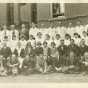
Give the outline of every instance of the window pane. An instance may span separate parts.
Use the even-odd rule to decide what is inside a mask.
[[[65,8],[64,5],[65,7],[64,3],[60,3],[60,12],[63,13],[65,12]]]
[[[52,6],[53,17],[63,16],[64,14],[64,9],[65,11],[64,7],[64,3],[53,3]]]

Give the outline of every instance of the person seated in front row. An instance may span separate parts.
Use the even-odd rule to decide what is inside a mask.
[[[20,64],[19,67],[19,68],[21,72],[22,65],[25,55],[25,49],[21,47],[21,45],[20,41],[18,41],[17,46],[14,51],[13,53],[17,56]]]
[[[84,76],[85,75],[88,74],[88,51],[84,53],[84,57],[80,60],[80,69],[82,70],[80,70]]]
[[[35,50],[36,60],[36,70],[42,73],[43,73],[43,49],[41,45],[41,42],[37,42],[37,45]]]
[[[34,68],[35,66],[36,61],[35,56],[35,48],[34,50],[31,44],[31,42],[28,42],[25,49],[25,54],[29,56],[29,59],[31,64],[31,68]]]
[[[79,56],[79,51],[80,53],[79,48],[74,42],[74,39],[71,39],[71,42],[67,49],[68,54],[66,64],[68,65],[66,65],[68,69],[64,72],[68,73],[72,73],[77,72],[78,68],[79,70],[79,65],[78,64],[80,59]]]
[[[51,66],[51,71],[56,71],[59,64],[59,62],[58,55],[59,57],[58,53],[55,42],[51,42],[50,55],[50,56],[48,60],[48,65]]]
[[[19,71],[19,63],[18,58],[15,54],[11,54],[13,55],[9,57],[8,60],[7,64],[8,68],[8,73],[13,75],[17,75]]]
[[[64,39],[61,39],[60,41],[60,45],[57,49],[59,54],[59,68],[57,70],[60,72],[64,72],[63,69],[66,65],[67,57],[67,47],[64,43]]]
[[[30,58],[28,54],[24,57],[24,59],[22,65],[22,74],[24,75],[28,75],[33,73],[36,72],[35,66],[35,62],[32,57]]]
[[[0,76],[7,76],[7,69],[4,68],[4,65],[3,60],[5,59],[1,54],[0,57]]]
[[[80,50],[80,54],[81,60],[84,56],[84,53],[88,51],[88,47],[85,43],[85,40],[83,38],[80,43],[80,48],[79,46]]]
[[[4,58],[5,58],[3,61],[4,68],[7,69],[7,58],[11,56],[12,55],[12,51],[11,51],[10,47],[7,46],[6,42],[3,42],[2,46],[3,44],[3,46],[0,51],[0,53],[3,57]]]
[[[81,58],[80,63],[82,61],[86,54],[84,53],[88,52],[88,47],[85,43],[85,40],[83,38],[80,43],[80,60]],[[80,71],[83,71],[85,69],[83,68],[82,68],[81,64],[80,67]]]
[[[43,44],[43,64],[44,62],[43,71],[45,73],[47,73],[49,69],[48,66],[49,68],[48,64],[48,60],[50,57],[50,48],[48,46],[46,41],[44,41]]]
[[[68,47],[68,54],[70,62],[69,64],[72,65],[76,65],[77,61],[78,57],[79,59],[79,53],[80,55],[79,51],[80,53],[79,48],[74,42],[74,39],[71,39],[71,43]]]

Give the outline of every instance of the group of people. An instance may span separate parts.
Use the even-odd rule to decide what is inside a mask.
[[[32,24],[32,27],[29,29],[26,28],[25,24],[22,24],[20,28],[21,29],[17,29],[16,30],[15,25],[10,25],[9,28],[5,25],[2,26],[0,32],[0,74],[1,76],[14,75],[23,74],[27,74],[35,72],[44,73],[53,72],[72,73],[76,73],[83,72],[87,73],[88,71],[88,25],[82,25],[81,26],[80,21],[78,21],[76,26],[74,28],[70,22],[67,27],[60,25],[63,23],[59,22],[57,27],[52,27],[52,24],[50,27],[46,28],[43,27],[39,28],[34,25],[36,24]]]

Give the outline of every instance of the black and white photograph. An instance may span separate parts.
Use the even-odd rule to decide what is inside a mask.
[[[28,3],[24,2],[26,3],[0,3],[0,83],[52,83],[73,83],[82,82],[80,83],[88,82],[88,3],[67,3],[61,2],[53,3],[55,2],[49,3]]]

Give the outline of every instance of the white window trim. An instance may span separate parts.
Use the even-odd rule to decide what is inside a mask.
[[[54,3],[50,3],[50,18],[53,19],[64,19],[66,17],[64,16],[53,17],[53,9],[52,11],[53,7],[52,4]],[[64,13],[65,13],[65,5],[64,4],[66,3],[60,3],[61,7],[62,5],[61,12]]]

